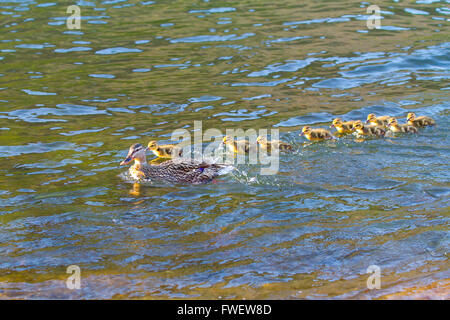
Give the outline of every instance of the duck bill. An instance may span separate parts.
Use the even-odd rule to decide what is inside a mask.
[[[303,136],[304,134],[304,132],[302,132],[301,131],[300,136]]]
[[[133,159],[133,157],[131,156],[127,156],[127,158],[123,160],[120,164],[121,165],[126,165],[130,163]]]
[[[334,124],[330,125],[330,128],[333,128],[334,126]]]
[[[371,122],[368,120],[367,119],[365,123],[368,124]]]

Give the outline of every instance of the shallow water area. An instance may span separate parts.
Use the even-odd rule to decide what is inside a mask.
[[[406,296],[409,287],[430,288],[431,298],[448,299],[449,266],[450,124],[450,79],[449,1],[379,1],[381,29],[367,28],[367,2],[355,1],[337,2],[251,1],[76,1],[81,10],[81,30],[69,30],[66,25],[68,1],[0,0],[0,298],[167,299],[179,298],[208,299],[374,299]],[[278,174],[261,175],[261,165],[235,164],[236,169],[200,186],[157,183],[134,184],[127,178],[126,167],[119,166],[132,143],[146,144],[151,140],[169,144],[174,129],[195,130],[195,121],[201,121],[203,132],[214,127],[225,134],[227,129],[279,129],[280,138],[295,147],[291,153],[280,153]],[[433,117],[438,125],[421,129],[418,133],[362,140],[350,135],[322,143],[309,144],[299,135],[304,125],[328,129],[334,117],[365,120],[369,113],[396,116],[404,124],[407,112]],[[81,290],[69,290],[66,286],[67,266],[78,265],[82,271]],[[374,265],[381,269],[381,290],[367,289],[368,267]]]

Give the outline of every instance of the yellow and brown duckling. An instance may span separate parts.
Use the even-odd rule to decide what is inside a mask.
[[[223,138],[223,142],[231,152],[236,153],[243,154],[247,154],[250,152],[251,148],[249,141],[245,140],[246,139],[242,140],[235,141],[233,137],[229,135],[228,135]]]
[[[349,134],[353,132],[353,126],[356,121],[348,121],[344,122],[341,118],[336,118],[332,121],[332,125],[329,127],[335,127],[337,131],[341,134]]]
[[[303,127],[300,136],[305,136],[308,140],[313,141],[321,141],[334,139],[334,137],[331,133],[330,131],[324,129],[316,128],[314,129],[308,126],[304,126],[306,127]]]
[[[278,140],[274,140],[268,141],[266,137],[261,136],[257,136],[257,141],[261,148],[268,151],[269,153],[273,149],[277,149],[280,151],[291,151],[293,147],[289,144],[285,142]]]
[[[132,178],[140,181],[144,180],[149,181],[156,179],[156,180],[174,183],[181,183],[200,184],[209,182],[219,175],[220,170],[226,167],[225,165],[213,164],[189,160],[181,162],[174,162],[173,160],[169,160],[157,165],[149,165],[146,161],[146,153],[147,149],[137,142],[130,147],[127,156],[119,165],[126,165],[134,160],[134,164],[129,168],[129,172]]]
[[[418,130],[415,126],[407,124],[398,124],[397,120],[395,118],[391,118],[388,123],[389,128],[392,132],[397,133],[416,133],[419,131]]]
[[[408,124],[417,127],[422,127],[435,125],[435,120],[430,117],[426,116],[424,116],[416,117],[415,113],[408,113],[407,118]]]
[[[364,125],[361,121],[357,120],[353,127],[354,132],[358,133],[359,135],[368,136],[384,136],[385,132],[384,127],[377,125]]]
[[[161,158],[172,158],[175,156],[181,157],[182,155],[182,149],[175,145],[160,145],[155,141],[150,141],[148,144],[148,149],[154,153],[157,156]]]
[[[367,118],[366,124],[376,125],[386,127],[388,126],[388,122],[391,117],[392,116],[380,116],[378,117],[374,114],[372,113],[368,115]]]

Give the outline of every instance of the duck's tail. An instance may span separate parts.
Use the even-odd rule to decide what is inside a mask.
[[[226,174],[230,172],[235,169],[232,165],[219,164],[203,162],[199,164],[199,169],[201,172],[201,174],[197,176],[193,182],[197,184],[200,184],[209,182],[218,176]]]

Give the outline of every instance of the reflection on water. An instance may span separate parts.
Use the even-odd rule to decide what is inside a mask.
[[[449,211],[449,69],[450,65],[449,10],[447,1],[379,2],[382,17],[380,30],[368,30],[366,24],[368,3],[355,1],[304,4],[289,0],[282,6],[266,1],[205,1],[168,3],[161,1],[78,1],[82,15],[81,30],[66,29],[65,3],[0,0],[1,27],[0,52],[0,287],[0,298],[20,297],[47,298],[365,298],[390,297],[411,287],[434,289],[437,283],[448,283]],[[182,128],[192,131],[196,120],[203,120],[203,129],[280,129],[280,139],[294,145],[294,152],[281,155],[278,175],[262,176],[258,165],[237,165],[237,169],[204,186],[133,184],[121,178],[125,170],[118,166],[132,143],[153,141],[170,142],[171,131]],[[326,128],[336,115],[346,120],[365,119],[368,113],[397,116],[401,123],[412,108],[419,115],[432,116],[438,123],[415,134],[362,140],[347,136],[331,142],[306,145],[299,133],[303,124]],[[66,268],[74,263],[82,268],[82,290],[72,291],[65,288]],[[367,266],[380,265],[383,288],[377,292],[366,289]]]

